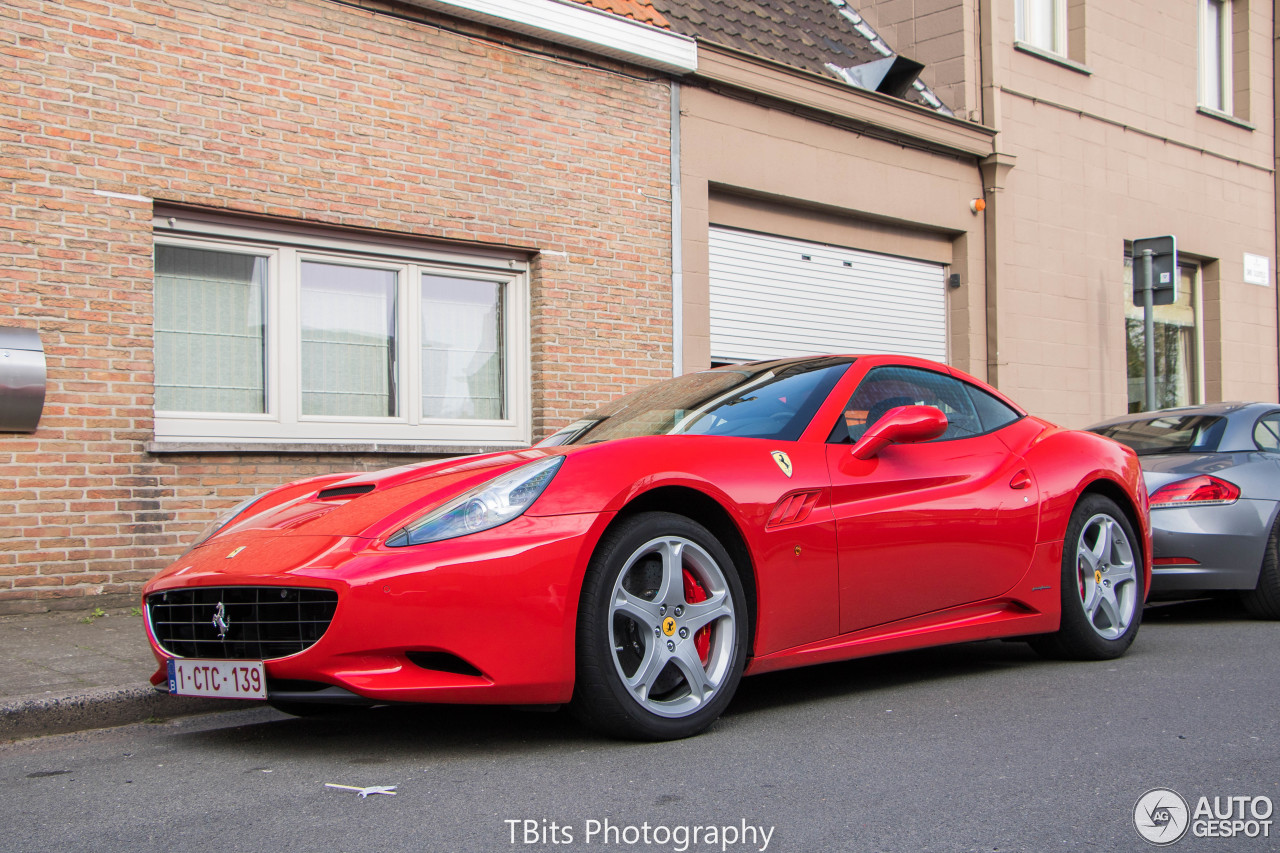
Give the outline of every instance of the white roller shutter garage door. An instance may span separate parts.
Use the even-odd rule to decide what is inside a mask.
[[[734,362],[824,353],[888,353],[918,356],[940,361],[946,361],[945,269],[942,265],[737,230],[710,228],[710,339],[712,360]]]

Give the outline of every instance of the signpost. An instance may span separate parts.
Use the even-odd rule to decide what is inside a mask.
[[[1142,305],[1144,310],[1144,352],[1145,360],[1144,395],[1144,407],[1147,412],[1156,409],[1155,389],[1154,306],[1176,303],[1178,282],[1176,238],[1172,236],[1139,239],[1133,242],[1133,288],[1135,305]]]

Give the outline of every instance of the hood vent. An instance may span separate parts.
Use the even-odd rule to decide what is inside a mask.
[[[316,497],[323,501],[334,500],[352,497],[365,494],[374,490],[376,485],[370,484],[361,484],[363,485],[341,486],[321,490]]]

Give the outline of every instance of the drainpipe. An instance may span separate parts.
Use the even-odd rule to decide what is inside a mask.
[[[998,303],[999,299],[1001,237],[1007,225],[1001,202],[1001,196],[1008,174],[1014,167],[1016,160],[1015,155],[1003,154],[998,151],[980,161],[984,199],[986,203],[984,224],[987,367],[987,382],[998,388],[1001,362],[999,351],[1000,340]]]
[[[984,125],[997,131],[992,141],[993,153],[980,163],[986,210],[984,222],[985,276],[985,317],[987,382],[999,388],[1001,359],[999,349],[1000,342],[999,307],[1001,259],[999,250],[1002,231],[1002,206],[999,198],[1009,172],[1017,161],[1015,156],[1001,152],[1001,95],[996,77],[996,19],[997,15],[996,0],[977,0],[981,121]]]
[[[671,79],[671,173],[672,311],[672,342],[673,377],[683,374],[683,275],[682,224],[681,139],[681,84],[677,79]]]

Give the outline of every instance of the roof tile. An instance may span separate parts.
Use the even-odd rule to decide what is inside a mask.
[[[825,76],[843,80],[841,75],[830,67],[849,68],[882,59],[884,55],[854,23],[860,19],[856,12],[855,3],[844,0],[652,0],[654,6],[669,22],[673,30],[684,35]],[[918,90],[911,89],[905,99],[930,106]],[[883,40],[876,40],[887,50]]]
[[[664,28],[670,29],[670,23],[654,7],[648,0],[571,0],[584,5],[602,11],[629,18],[644,23]]]

